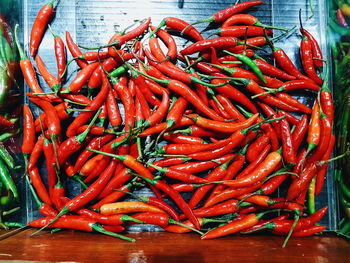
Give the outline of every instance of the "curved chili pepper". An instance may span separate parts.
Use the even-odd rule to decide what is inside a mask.
[[[298,109],[298,111],[308,114],[309,114],[313,111],[311,109],[304,104],[288,94],[280,92],[278,92],[275,96],[284,102]],[[300,121],[295,117],[287,112],[285,114],[288,121],[295,125]]]
[[[171,60],[175,60],[177,55],[177,47],[175,41],[172,36],[165,31],[161,29],[158,29],[156,32],[157,36],[159,36],[161,40],[165,43],[168,49],[166,58]],[[156,27],[152,26],[149,28],[153,31],[156,30]]]
[[[36,192],[43,203],[50,205],[52,204],[52,202],[45,186],[40,175],[36,164],[34,165],[33,165],[31,169],[28,169],[28,175]]]
[[[51,0],[50,2],[41,7],[35,19],[31,30],[30,37],[30,56],[35,57],[43,36],[48,25],[48,24],[52,17],[54,12],[54,8],[53,7],[55,0]]]
[[[227,19],[224,22],[221,26],[223,28],[231,26],[237,24],[241,24],[253,26],[258,26],[264,28],[270,28],[275,29],[286,30],[284,29],[275,27],[267,25],[265,25],[258,20],[259,19],[254,16],[249,14],[236,14],[231,16]]]
[[[309,78],[302,74],[295,66],[283,49],[272,46],[273,56],[279,66],[287,73],[291,75],[296,77],[297,79],[308,80]]]
[[[38,98],[31,97],[30,100],[31,101],[40,107],[45,112],[46,118],[46,124],[48,128],[48,132],[50,135],[54,143],[55,143],[57,139],[61,134],[61,129],[60,118],[59,118],[54,106],[49,102],[45,100]]]
[[[102,62],[98,67],[96,67],[91,75],[88,80],[88,89],[93,89],[97,88],[101,85],[102,81],[102,72],[109,72],[117,66],[118,64],[116,60],[114,58],[110,57]]]
[[[218,23],[223,21],[235,14],[240,13],[248,9],[257,5],[263,4],[263,1],[246,1],[248,2],[239,3],[231,6],[219,11],[208,18],[194,23],[192,25],[200,23],[209,22],[209,23],[213,22]]]
[[[325,206],[309,216],[304,218],[300,218],[296,224],[294,230],[295,231],[299,231],[308,228],[312,226],[321,220],[321,219],[325,214],[329,207]],[[294,222],[293,220],[273,220],[273,221],[266,224],[259,229],[259,230],[266,229],[273,230],[281,234],[287,234],[290,230]]]
[[[69,118],[70,116],[68,112],[67,113],[68,108],[68,104],[66,101],[55,106],[54,107],[60,120],[65,120]],[[46,115],[44,111],[35,121],[34,123],[35,125],[35,131],[37,132],[41,131],[41,128],[45,130],[47,128],[46,121]],[[38,56],[39,55],[35,56],[38,57]],[[41,121],[41,125],[40,123]]]
[[[166,114],[170,104],[170,100],[169,96],[167,92],[163,91],[163,96],[162,101],[158,108],[150,117],[146,119],[143,125],[147,127],[152,126],[153,126],[162,120],[165,115]]]
[[[111,87],[110,86],[110,90],[108,96],[107,94],[106,102],[106,106],[108,114],[107,113],[109,122],[111,124],[112,128],[117,128],[122,122],[122,118],[119,109],[118,105],[114,97]]]
[[[54,92],[58,92],[60,90],[61,86],[57,78],[56,78],[49,72],[40,56],[38,55],[36,55],[35,59],[36,65],[40,74],[43,78],[45,81]]]
[[[301,33],[307,37],[310,40],[311,44],[312,51],[313,61],[315,67],[322,67],[323,65],[323,57],[321,49],[318,43],[311,33],[306,30],[307,29],[301,28],[300,29]]]
[[[20,67],[24,78],[31,91],[35,93],[43,93],[43,91],[39,85],[34,68],[31,61],[29,59],[25,54],[19,42],[17,33],[19,25],[15,25],[15,39],[17,47],[20,57]]]
[[[204,39],[200,32],[192,26],[186,22],[178,18],[172,17],[165,17],[160,23],[157,28],[159,28],[166,25],[168,27],[184,34],[185,34],[191,38],[196,41],[200,41]]]
[[[198,96],[185,84],[180,81],[172,79],[165,80],[161,80],[153,78],[153,77],[148,76],[146,77],[150,78],[155,81],[165,85],[171,90],[176,93],[183,97],[195,107],[202,112],[211,118],[217,120],[222,120],[222,118],[214,111],[206,106]],[[136,73],[141,74],[140,70]],[[132,70],[135,71],[134,67]]]
[[[69,32],[67,30],[66,33],[66,40],[67,46],[70,52],[74,58],[82,56],[82,53],[79,48],[73,40]],[[76,61],[80,68],[84,68],[89,65],[89,63],[82,59],[77,59],[74,61]]]
[[[314,65],[314,63],[312,51],[312,44],[310,39],[304,35],[303,35],[300,46],[300,51],[301,59],[303,66],[304,70],[308,77],[315,81],[318,85],[322,85],[323,82],[317,74]]]
[[[81,207],[89,202],[99,194],[111,177],[116,166],[116,161],[112,160],[109,165],[107,169],[103,172],[99,178],[84,191],[80,194],[76,196],[72,199],[68,201],[60,211],[56,217],[52,219],[43,227],[41,228],[44,228],[58,220],[59,220],[61,216],[71,211],[73,211]]]
[[[260,181],[270,174],[280,163],[282,159],[282,157],[280,153],[275,151],[268,154],[268,155],[263,162],[258,165],[255,170],[252,171],[249,175],[249,176],[242,177],[242,178],[224,182],[223,184],[228,186],[230,187],[239,188],[249,186],[255,183]]]

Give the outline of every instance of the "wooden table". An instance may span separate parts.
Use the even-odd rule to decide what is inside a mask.
[[[53,233],[45,232],[33,237],[29,237],[34,230],[28,229],[0,241],[0,260],[20,260],[53,261],[94,262],[130,262],[134,263],[157,262],[189,262],[193,263],[210,262],[232,262],[236,261],[243,262],[318,262],[350,262],[350,242],[329,234],[325,235],[303,238],[292,238],[286,248],[280,248],[284,238],[273,236],[232,236],[214,240],[202,241],[194,234],[184,234],[180,235],[161,232],[153,232],[131,233],[127,235],[133,237],[137,240],[134,244],[114,238],[97,234],[68,231]]]

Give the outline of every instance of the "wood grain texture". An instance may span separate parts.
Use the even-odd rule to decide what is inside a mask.
[[[350,242],[331,235],[327,235],[302,238],[294,238],[290,240],[286,248],[280,248],[284,238],[273,236],[232,236],[214,240],[201,241],[198,235],[192,234],[179,235],[160,232],[144,232],[127,234],[137,239],[136,243],[131,243],[97,234],[68,231],[64,231],[53,234],[45,232],[30,238],[33,229],[29,229],[1,241],[0,260],[26,260],[49,261],[92,262],[170,262],[232,262],[236,261],[243,262],[321,262],[349,262],[350,250]]]

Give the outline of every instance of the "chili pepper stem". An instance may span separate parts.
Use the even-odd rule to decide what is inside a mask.
[[[192,227],[186,225],[180,222],[178,222],[173,219],[169,218],[168,222],[171,224],[173,224],[178,225],[191,230],[201,235],[204,235],[204,233]]]
[[[295,226],[296,226],[298,221],[299,221],[300,216],[299,214],[295,214],[295,219],[292,226],[291,227],[290,231],[289,232],[282,245],[282,248],[286,247],[287,243],[291,236],[294,230]]]
[[[135,242],[136,240],[132,238],[127,237],[116,233],[110,232],[104,229],[100,224],[96,223],[92,225],[92,229],[97,232],[114,237],[121,238],[119,239],[125,240],[131,242]]]
[[[204,23],[209,23],[214,22],[214,17],[209,17],[209,18],[198,21],[195,22],[186,26],[180,33],[182,36],[186,30],[192,26],[197,24]]]
[[[40,232],[45,229],[59,219],[60,217],[69,212],[69,208],[66,206],[64,206],[58,214],[49,222],[38,230],[33,233],[30,235],[31,237],[34,236]]]
[[[79,183],[80,183],[81,186],[85,189],[89,188],[88,187],[81,179],[80,176],[79,176],[75,174],[71,177],[71,178]]]

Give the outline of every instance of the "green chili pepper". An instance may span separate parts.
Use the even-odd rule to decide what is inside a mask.
[[[15,184],[12,178],[6,165],[2,159],[0,159],[0,180],[3,182],[6,189],[11,192],[15,200],[18,201],[19,198],[17,189]]]
[[[9,167],[14,170],[15,164],[13,157],[11,155],[3,145],[0,145],[0,158],[2,158],[2,159],[7,165]]]
[[[262,72],[259,67],[258,67],[254,61],[244,54],[236,54],[229,52],[225,50],[223,52],[233,56],[248,66],[258,77],[263,83],[266,83],[266,81]]]

